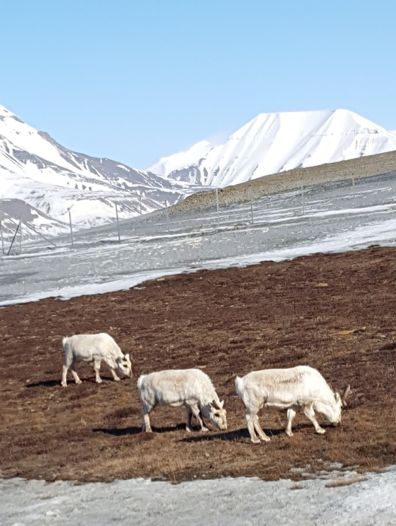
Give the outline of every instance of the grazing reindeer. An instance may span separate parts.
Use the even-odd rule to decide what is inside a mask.
[[[298,366],[293,368],[279,369],[271,369],[251,372],[241,378],[237,377],[235,381],[236,392],[243,401],[246,411],[246,419],[251,441],[257,443],[270,440],[259,424],[258,413],[262,407],[274,407],[280,409],[287,409],[287,416],[288,420],[286,430],[287,435],[292,437],[292,422],[296,414],[296,410],[301,407],[308,419],[312,422],[317,433],[323,434],[325,431],[316,420],[315,410],[324,415],[329,421],[335,425],[341,421],[341,410],[350,391],[350,385],[345,391],[343,398],[337,392],[333,392],[321,374],[315,369],[308,366]]]
[[[152,432],[149,414],[156,405],[182,406],[186,407],[187,417],[186,431],[191,431],[191,422],[193,414],[203,432],[208,430],[203,423],[202,417],[207,419],[220,430],[227,430],[226,411],[223,406],[225,402],[220,400],[209,377],[199,369],[186,369],[184,370],[165,370],[140,376],[137,383],[138,388],[143,405],[143,431]]]
[[[67,372],[70,367],[76,384],[80,384],[81,380],[78,375],[75,368],[77,362],[81,361],[93,363],[97,383],[103,382],[99,375],[101,361],[104,361],[109,368],[115,381],[121,380],[117,374],[127,377],[132,376],[132,368],[129,354],[123,354],[120,348],[111,336],[106,333],[99,333],[97,334],[79,334],[69,337],[63,338],[64,363],[62,373],[62,377],[61,386],[67,387]]]

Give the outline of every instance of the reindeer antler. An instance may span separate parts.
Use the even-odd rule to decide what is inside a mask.
[[[346,400],[349,395],[351,391],[351,388],[349,383],[346,387],[342,397],[342,402],[343,406],[347,406]]]
[[[217,409],[221,409],[222,408],[221,404],[218,403],[217,400],[214,399],[211,403],[211,405]]]

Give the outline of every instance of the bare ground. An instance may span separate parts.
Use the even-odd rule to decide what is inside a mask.
[[[298,476],[297,468],[315,471],[328,468],[334,461],[361,471],[380,469],[396,462],[396,393],[395,370],[396,340],[396,249],[374,247],[364,251],[333,255],[317,255],[280,263],[269,262],[247,268],[200,272],[153,281],[129,291],[82,297],[66,301],[52,299],[0,309],[0,476],[48,479],[108,480],[141,476],[179,481],[187,479],[226,476],[256,476],[266,479]],[[291,439],[284,434],[285,415],[275,411],[264,410],[261,420],[272,441],[255,446],[249,442],[242,404],[234,392],[234,377],[256,369],[297,365],[308,364],[319,369],[334,388],[341,390],[350,382],[353,389],[340,427],[327,426],[326,436],[316,435],[310,423],[301,416],[296,417],[295,434]],[[152,414],[153,434],[141,433],[141,410],[136,388],[136,379],[140,373],[167,368],[200,367],[211,376],[220,396],[226,400],[229,428],[228,432],[188,433],[184,430],[184,412],[180,409],[157,408]],[[102,371],[103,383],[96,386],[92,369],[84,364],[79,369],[84,384],[61,388],[59,384],[62,363],[61,338],[74,333],[108,331],[125,351],[131,351],[134,362],[134,377],[115,384],[106,370]]]

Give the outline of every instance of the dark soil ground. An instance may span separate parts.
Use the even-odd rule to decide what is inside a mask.
[[[129,291],[82,297],[66,301],[52,299],[0,309],[0,476],[48,479],[106,480],[141,476],[179,481],[187,479],[226,476],[256,476],[266,479],[296,476],[295,468],[318,471],[338,462],[361,471],[379,469],[396,462],[396,393],[395,370],[396,340],[396,249],[374,247],[367,250],[334,255],[317,255],[280,263],[269,262],[246,268],[199,272],[152,281]],[[301,415],[296,416],[294,437],[289,438],[284,434],[285,414],[265,409],[260,419],[272,442],[252,445],[246,430],[242,403],[234,393],[234,377],[258,369],[308,364],[319,369],[334,389],[341,390],[350,382],[352,390],[340,427],[326,426],[326,435],[315,435],[312,425]],[[221,398],[225,398],[229,428],[228,432],[188,433],[184,430],[184,413],[182,409],[158,408],[152,413],[153,434],[141,433],[141,409],[135,382],[139,374],[161,369],[199,367],[211,376]],[[103,384],[95,385],[93,370],[87,364],[78,368],[84,383],[63,388],[59,386],[62,363],[61,340],[65,334],[108,331],[125,351],[131,352],[134,360],[134,377],[115,384],[103,366]]]

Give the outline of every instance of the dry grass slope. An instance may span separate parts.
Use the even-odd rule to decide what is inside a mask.
[[[322,470],[336,461],[360,471],[378,469],[396,462],[396,394],[395,371],[396,333],[396,249],[372,248],[364,251],[332,255],[317,255],[280,263],[269,262],[242,269],[231,269],[176,276],[126,291],[61,301],[52,299],[0,309],[0,468],[2,477],[18,476],[49,479],[105,480],[142,476],[178,481],[196,478],[245,475],[273,479],[299,476],[295,468]],[[302,415],[296,418],[295,435],[290,439],[283,431],[285,416],[275,411],[265,411],[261,418],[265,429],[272,437],[271,443],[256,446],[249,442],[242,405],[234,392],[234,377],[255,369],[292,366],[297,364],[309,364],[319,369],[334,388],[341,389],[349,382],[353,390],[340,427],[327,427],[327,434],[319,437]],[[152,414],[152,423],[158,433],[141,433],[141,410],[136,388],[136,378],[140,373],[167,368],[200,367],[211,376],[221,397],[225,397],[229,418],[228,432],[186,433],[183,424],[183,410],[160,408]],[[133,358],[135,378],[117,383],[111,381],[109,373],[103,371],[104,383],[96,386],[92,368],[81,366],[82,386],[71,384],[65,389],[59,386],[62,361],[61,336],[87,331],[108,331]]]
[[[349,180],[396,172],[396,151],[380,154],[306,168],[299,168],[263,177],[219,190],[219,202],[222,206],[242,202],[247,202],[266,195],[297,189],[302,186],[310,186],[330,182]],[[194,209],[203,209],[214,206],[215,200],[215,190],[193,194],[180,203],[171,208],[171,213],[184,212]]]

